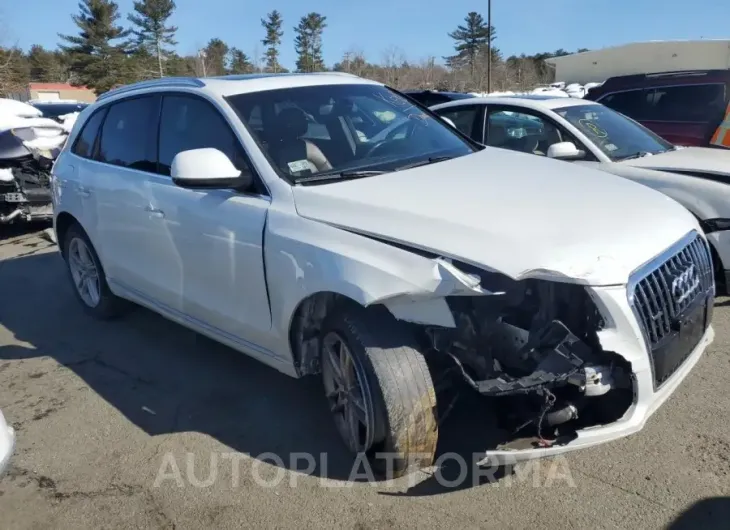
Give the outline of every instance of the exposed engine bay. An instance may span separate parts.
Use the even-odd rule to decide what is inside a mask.
[[[617,353],[603,351],[597,335],[605,323],[584,286],[532,279],[519,282],[473,269],[482,278],[482,285],[501,283],[500,293],[490,296],[454,296],[446,298],[456,323],[456,328],[418,326],[425,333],[426,347],[435,354],[429,356],[440,365],[433,377],[438,378],[447,373],[458,375],[467,385],[482,395],[496,400],[494,407],[505,430],[512,435],[504,441],[504,448],[521,449],[567,443],[575,437],[576,430],[590,426],[611,423],[621,418],[634,401],[631,365]],[[454,364],[450,367],[442,361],[447,358]]]
[[[0,129],[0,224],[41,220],[48,220],[52,218],[52,200],[50,184],[50,172],[54,161],[60,152],[68,135],[67,129],[52,120],[43,118],[14,118],[9,125]]]

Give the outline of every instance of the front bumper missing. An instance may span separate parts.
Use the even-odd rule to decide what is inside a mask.
[[[713,342],[715,333],[713,327],[709,326],[698,344],[680,368],[655,392],[652,370],[647,365],[643,370],[634,373],[635,401],[620,420],[610,424],[591,427],[576,431],[576,435],[568,442],[561,445],[556,444],[549,447],[540,447],[516,450],[488,450],[479,465],[509,465],[521,461],[554,456],[569,452],[594,446],[634,434],[642,429],[648,420],[667,400],[692,370],[706,349]]]
[[[23,193],[15,192],[13,193],[0,194],[0,224],[8,224],[12,222],[26,221],[24,222],[40,221],[52,219],[53,215],[53,206],[51,200],[45,201],[29,201]]]

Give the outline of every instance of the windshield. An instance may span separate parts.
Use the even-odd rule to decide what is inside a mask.
[[[384,86],[365,84],[342,84],[298,87],[241,94],[227,98],[272,164],[284,177],[295,182],[328,175],[367,176],[466,155],[478,149],[446,124]]]
[[[674,149],[674,146],[634,121],[607,107],[599,105],[580,105],[555,109],[556,113],[563,117],[582,132],[612,160],[617,161],[652,154],[656,154]]]

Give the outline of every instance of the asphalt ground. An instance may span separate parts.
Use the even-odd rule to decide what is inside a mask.
[[[0,482],[0,529],[207,528],[640,528],[730,528],[730,298],[718,298],[714,319],[717,338],[688,378],[639,434],[569,456],[480,474],[457,460],[443,461],[442,472],[418,472],[393,482],[369,482],[365,467],[357,467],[339,442],[317,379],[294,380],[141,308],[113,322],[97,322],[85,314],[74,297],[56,246],[40,230],[15,230],[0,239],[0,408],[17,432],[17,446],[10,468]],[[442,427],[442,445],[457,449],[466,461],[481,445],[480,411],[465,400]]]

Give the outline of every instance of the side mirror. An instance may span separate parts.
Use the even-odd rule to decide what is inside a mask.
[[[548,147],[547,157],[560,160],[577,160],[585,157],[585,152],[577,148],[573,142],[559,142]]]
[[[180,152],[174,158],[171,165],[171,176],[174,183],[180,187],[189,188],[205,188],[209,189],[224,188],[248,188],[251,184],[251,175],[247,172],[242,172],[235,167],[227,155],[215,148],[201,148]]]
[[[451,127],[456,128],[456,126],[454,122],[449,118],[447,117],[441,116],[441,119],[451,126]]]

